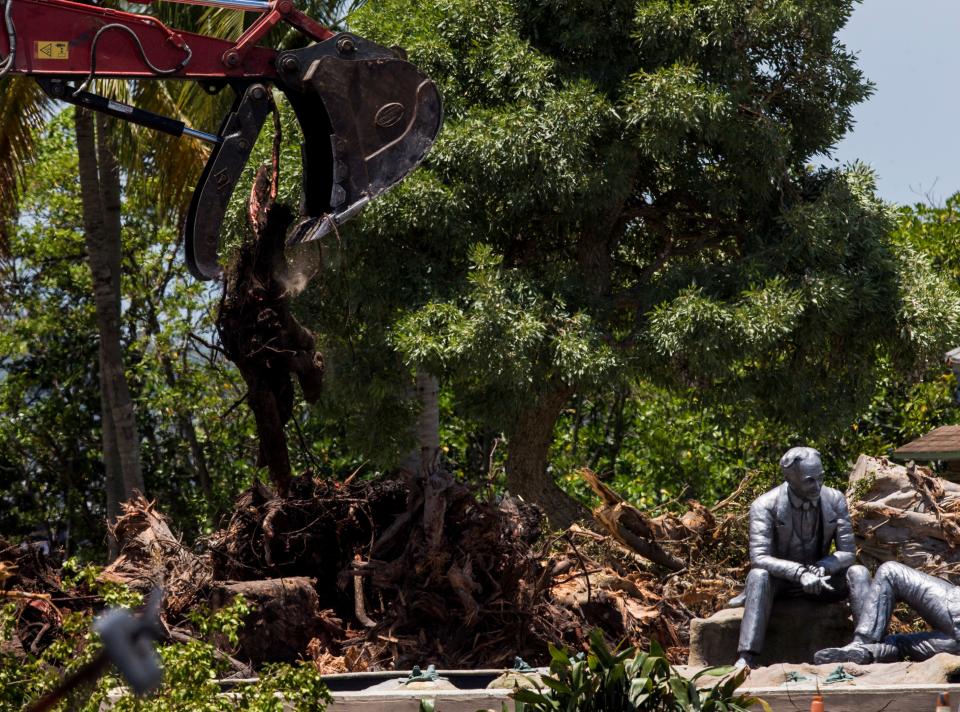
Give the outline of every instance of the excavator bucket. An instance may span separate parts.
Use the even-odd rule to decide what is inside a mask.
[[[342,33],[303,49],[281,52],[277,58],[278,84],[295,111],[302,130],[303,189],[300,220],[288,233],[288,246],[319,239],[358,213],[364,205],[401,181],[422,162],[439,133],[442,120],[442,104],[436,85],[402,57],[401,52],[378,45],[353,34]],[[266,117],[261,106],[258,91],[250,87],[240,99],[221,130],[221,141],[210,159],[190,210],[186,232],[187,262],[195,276],[206,279],[219,277],[221,269],[217,259],[220,225],[240,169],[246,163],[253,141]]]
[[[280,73],[288,87],[285,91],[297,113],[304,136],[303,156],[305,173],[304,200],[301,209],[305,219],[289,234],[288,245],[318,239],[357,213],[364,205],[403,179],[419,165],[438,136],[442,119],[442,104],[436,85],[395,51],[353,35],[342,33],[311,47],[281,54],[277,60]],[[312,97],[317,97],[322,102],[327,123],[319,120]],[[316,162],[321,164],[321,175],[314,172]]]

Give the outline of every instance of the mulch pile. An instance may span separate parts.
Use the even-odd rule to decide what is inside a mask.
[[[122,555],[100,575],[102,580],[123,583],[145,593],[160,584],[165,589],[164,621],[174,641],[195,637],[187,613],[200,607],[219,607],[241,593],[254,607],[236,650],[223,650],[241,677],[263,662],[311,657],[324,673],[407,668],[434,663],[439,668],[508,668],[518,655],[531,664],[548,663],[547,643],[582,649],[592,628],[602,628],[612,644],[646,645],[658,639],[675,663],[685,663],[690,618],[714,612],[736,589],[744,574],[742,512],[719,520],[711,511],[692,502],[691,514],[645,520],[672,566],[655,565],[612,535],[575,526],[561,533],[547,533],[539,510],[515,498],[479,501],[469,487],[442,470],[393,480],[343,482],[294,477],[287,498],[276,497],[268,487],[258,483],[241,495],[223,528],[195,547],[185,547],[153,504],[140,497],[128,503],[115,528]],[[23,611],[41,599],[45,611],[24,612],[24,625],[17,630],[25,650],[36,652],[37,640],[55,633],[57,602],[85,598],[86,590],[61,591],[59,579],[37,550],[5,547],[0,556],[0,579],[14,565],[18,575],[6,579],[6,590],[32,591],[54,598],[18,600]],[[49,624],[39,637],[37,625]]]

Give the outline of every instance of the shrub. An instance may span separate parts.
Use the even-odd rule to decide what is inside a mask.
[[[758,704],[767,712],[771,708],[763,701],[748,695],[736,694],[748,671],[729,668],[707,668],[690,679],[684,678],[669,664],[661,647],[654,641],[649,652],[640,652],[633,648],[626,648],[618,652],[608,648],[599,629],[591,632],[589,653],[574,656],[551,646],[550,675],[543,676],[542,681],[547,689],[516,689],[513,696],[517,703],[517,712],[747,712],[751,706]],[[724,676],[716,685],[703,689],[697,688],[697,680],[705,675]]]
[[[117,712],[283,712],[285,703],[296,710],[323,711],[331,698],[313,663],[265,666],[255,682],[236,686],[224,695],[217,680],[228,672],[226,664],[212,643],[198,639],[184,644],[177,643],[161,644],[159,650],[164,669],[164,682],[155,695],[140,699],[128,693],[115,700],[112,709]],[[66,612],[60,637],[38,655],[23,656],[0,650],[0,710],[19,709],[57,686],[64,675],[74,672],[95,657],[101,648],[98,638],[91,630],[92,616],[89,612]],[[212,613],[199,612],[189,618],[202,638],[220,638],[236,644],[238,626],[251,609],[240,596],[232,604]],[[71,695],[64,709],[86,712],[96,712],[112,690],[122,686],[123,682],[112,669],[91,689],[79,690]],[[115,604],[137,604],[140,597],[114,586],[104,586],[87,576],[98,593]],[[15,633],[18,606],[10,604],[0,607],[0,643],[10,640]]]

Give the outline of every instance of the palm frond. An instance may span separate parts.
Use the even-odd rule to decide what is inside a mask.
[[[241,35],[246,25],[257,16],[240,11],[215,8],[205,8],[201,14],[195,31],[205,35],[226,39],[236,39]]]
[[[188,137],[174,138],[143,129],[133,129],[139,152],[132,154],[131,177],[135,177],[139,168],[148,168],[164,176],[157,199],[158,214],[169,220],[178,221],[209,154],[209,149],[203,142]],[[212,96],[196,82],[164,81],[140,81],[135,86],[133,103],[138,107],[180,120],[189,126],[212,133],[217,132],[233,101],[232,92],[227,90]],[[196,8],[170,3],[159,3],[152,6],[162,20],[177,28],[220,38],[235,38],[241,35],[249,19],[243,12],[213,8]]]
[[[33,159],[36,134],[50,114],[51,102],[36,82],[23,77],[8,77],[0,80],[0,249],[4,249],[8,242],[8,230],[11,222],[17,215],[18,198],[24,182],[25,168]]]
[[[131,177],[135,179],[139,170],[148,170],[163,177],[157,197],[157,212],[171,223],[178,222],[209,155],[209,147],[200,140],[185,136],[177,138],[158,133],[148,129],[137,129],[138,144],[141,148],[140,158],[133,163]],[[220,121],[229,108],[229,104],[224,108],[222,98],[209,96],[196,83],[166,82],[139,82],[136,88],[135,105],[166,116],[174,117],[188,125],[216,133]],[[191,107],[184,111],[185,103]]]

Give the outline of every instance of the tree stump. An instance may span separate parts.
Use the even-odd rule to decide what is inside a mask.
[[[280,661],[293,662],[300,658],[312,639],[323,633],[323,622],[314,580],[305,576],[249,581],[217,582],[211,587],[209,600],[213,611],[226,606],[240,594],[253,609],[239,632],[239,656],[256,664]]]

